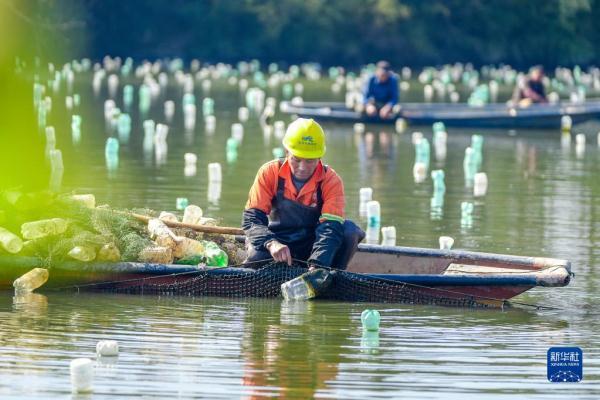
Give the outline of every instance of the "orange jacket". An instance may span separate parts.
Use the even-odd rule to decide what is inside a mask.
[[[254,208],[262,211],[268,215],[271,211],[272,201],[276,194],[279,176],[285,180],[284,197],[308,206],[317,206],[317,188],[320,181],[323,203],[320,221],[330,220],[344,223],[345,200],[342,180],[336,172],[330,167],[324,168],[322,162],[319,163],[311,178],[306,182],[298,193],[292,181],[290,167],[287,161],[282,164],[276,159],[263,165],[259,170],[249,193],[248,200],[245,207],[246,210]]]

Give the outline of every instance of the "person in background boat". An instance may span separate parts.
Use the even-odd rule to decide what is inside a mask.
[[[517,104],[521,107],[527,107],[533,103],[547,103],[544,84],[543,82],[544,74],[543,66],[535,66],[530,70],[529,77],[523,81],[519,82],[513,94],[513,103]]]
[[[345,269],[356,250],[358,244],[365,236],[364,232],[351,221],[345,219],[344,213],[345,205],[344,190],[342,180],[334,170],[320,161],[325,153],[325,135],[321,126],[312,119],[299,118],[290,124],[283,139],[286,155],[285,160],[273,160],[263,165],[259,170],[249,193],[242,220],[242,227],[246,236],[247,262],[255,262],[272,259],[292,265],[293,259],[307,260],[309,265]]]
[[[382,119],[392,119],[398,112],[397,107],[399,99],[399,94],[398,79],[392,71],[389,62],[385,61],[379,61],[376,65],[376,71],[368,80],[363,93],[363,102],[365,114],[369,117],[374,117],[378,116]]]

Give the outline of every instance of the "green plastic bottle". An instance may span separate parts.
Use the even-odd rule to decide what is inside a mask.
[[[228,264],[228,256],[218,245],[213,242],[207,241],[204,242],[205,250],[204,256],[206,257],[206,262],[207,266],[220,267],[226,267]]]

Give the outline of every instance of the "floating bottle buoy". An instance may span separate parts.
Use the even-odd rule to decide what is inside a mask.
[[[365,124],[363,123],[356,123],[353,125],[353,129],[355,133],[361,134],[365,132]]]
[[[485,196],[487,191],[488,185],[488,181],[487,174],[483,172],[479,172],[474,175],[474,178],[473,193],[475,197],[480,197]]]
[[[380,327],[380,314],[378,310],[365,309],[361,314],[361,323],[364,330],[369,331],[378,331]]]
[[[209,163],[208,165],[208,169],[209,181],[212,182],[221,182],[222,180],[222,171],[220,163]]]
[[[119,352],[119,346],[117,341],[113,340],[102,340],[97,343],[96,348],[96,355],[103,357],[113,357],[118,356]]]
[[[93,391],[94,366],[91,360],[87,358],[80,358],[70,361],[70,372],[72,391],[75,393],[88,393]]]
[[[395,226],[390,226],[386,227],[382,227],[381,229],[382,239],[381,245],[384,246],[395,246],[396,244],[396,230]]]
[[[572,119],[571,117],[567,115],[563,115],[561,118],[561,130],[563,133],[568,132],[570,133],[571,132],[572,124]]]
[[[444,178],[445,180],[445,174],[443,170],[435,170],[431,172],[431,176],[433,183],[433,188],[434,192],[439,193],[445,193],[446,188]]]
[[[403,118],[397,118],[395,122],[395,131],[400,134],[404,133],[407,127],[407,123],[405,119]]]
[[[187,198],[183,197],[179,197],[177,198],[176,199],[176,209],[179,210],[183,210],[188,206],[189,202]]]
[[[240,122],[246,122],[249,118],[249,111],[247,107],[240,107],[238,110],[238,118]]]
[[[379,236],[381,220],[380,213],[381,215],[380,206],[380,202],[372,200],[367,203],[367,218],[366,241],[367,244],[379,244]]]
[[[452,247],[454,243],[454,239],[452,237],[446,236],[440,236],[439,239],[439,245],[440,249],[445,250],[450,250]]]
[[[165,117],[167,121],[171,121],[173,118],[175,111],[175,105],[174,101],[170,100],[166,100],[164,104],[164,111]]]
[[[372,200],[373,189],[369,187],[365,187],[367,188],[360,188],[359,193],[359,214],[362,218],[363,217],[367,215],[367,203]]]

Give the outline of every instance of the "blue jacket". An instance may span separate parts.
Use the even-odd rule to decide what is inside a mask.
[[[386,82],[380,82],[375,75],[370,77],[365,86],[363,94],[364,98],[363,102],[366,104],[373,101],[379,103],[389,104],[393,106],[397,104],[399,100],[398,78],[393,74],[391,74]]]

